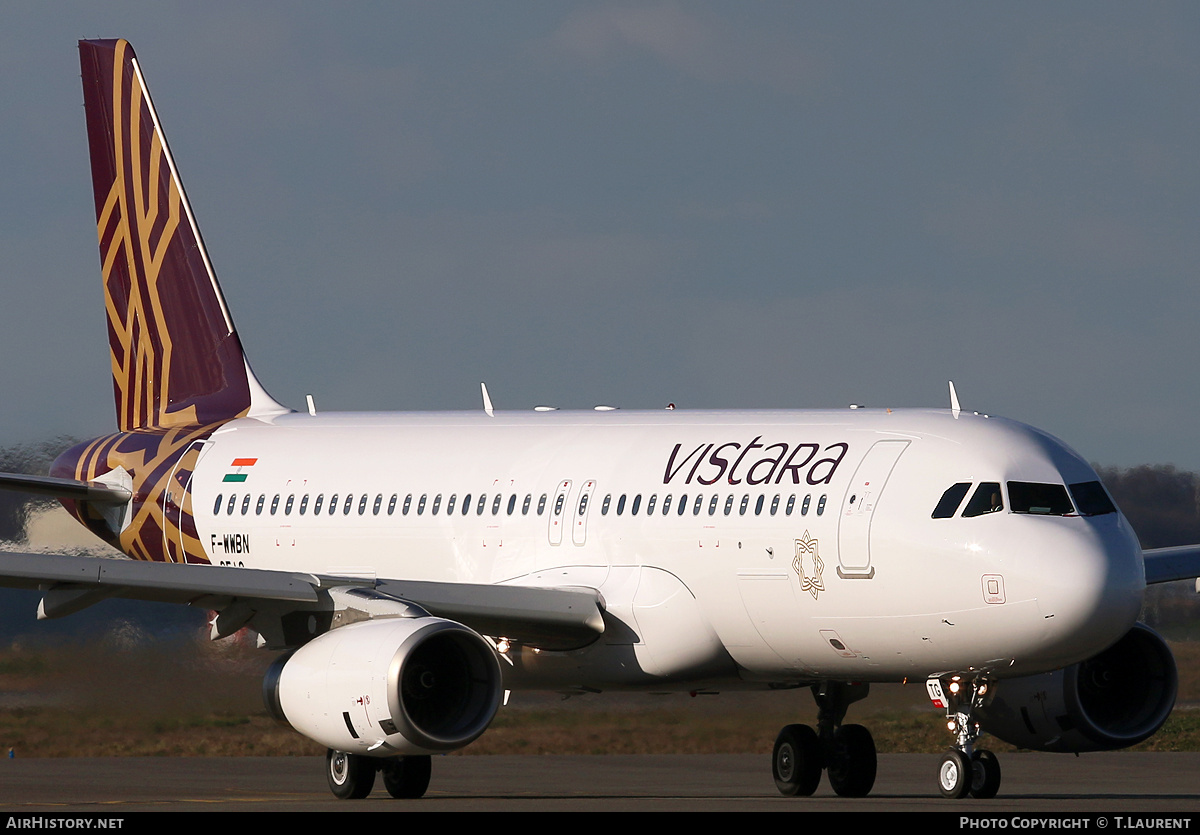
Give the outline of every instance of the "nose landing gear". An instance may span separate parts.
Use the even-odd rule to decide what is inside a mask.
[[[935,707],[945,708],[948,728],[956,735],[956,744],[945,753],[939,763],[937,775],[938,788],[943,797],[955,799],[971,796],[981,800],[996,797],[1001,781],[1001,769],[996,755],[988,750],[974,747],[981,734],[980,725],[972,719],[973,710],[981,704],[989,685],[985,676],[967,680],[954,675],[943,684],[942,679],[932,678],[926,682],[928,694]]]

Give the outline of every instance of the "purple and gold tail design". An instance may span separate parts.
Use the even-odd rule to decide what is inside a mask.
[[[135,559],[192,563],[210,561],[197,536],[191,501],[191,478],[210,435],[223,424],[239,417],[267,417],[289,412],[266,393],[249,369],[132,48],[125,40],[98,40],[79,43],[118,428],[118,433],[78,445],[57,458],[51,476],[86,485],[124,471],[132,498],[116,509],[110,501],[60,497],[65,507],[94,532]]]
[[[247,415],[287,412],[264,392],[249,369],[132,48],[125,40],[80,41],[80,52],[100,253],[105,295],[118,426],[121,432],[210,424]]]

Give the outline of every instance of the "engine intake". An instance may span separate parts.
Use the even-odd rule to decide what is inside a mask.
[[[264,699],[272,715],[323,745],[336,750],[380,756],[446,752],[466,746],[484,732],[498,708],[503,688],[500,670],[492,647],[481,636],[459,623],[432,617],[380,619],[353,624],[327,632],[273,663],[264,680]]]
[[[1048,674],[1001,681],[993,686],[986,702],[975,714],[989,733],[1018,747],[1036,750],[1071,753],[1120,749],[1137,744],[1155,733],[1168,717],[1174,705],[1177,689],[1177,673],[1173,657],[1164,640],[1153,630],[1139,622],[1113,646],[1092,658]]]

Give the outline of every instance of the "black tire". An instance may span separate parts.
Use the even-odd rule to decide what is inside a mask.
[[[359,799],[367,797],[373,788],[376,770],[375,763],[366,757],[328,749],[327,754],[327,780],[331,791],[338,799]]]
[[[956,749],[949,749],[940,761],[937,774],[939,790],[943,797],[950,799],[960,799],[967,795],[971,787],[971,779],[972,771],[971,762],[964,753]]]
[[[870,732],[864,726],[851,724],[839,727],[834,733],[827,766],[828,777],[832,788],[841,797],[863,797],[869,794],[875,781],[877,770],[877,760],[876,749]]]
[[[971,764],[972,772],[970,793],[972,797],[979,799],[990,799],[996,797],[1001,781],[1001,771],[998,759],[995,754],[988,750],[978,750],[973,753]]]
[[[380,767],[385,788],[392,798],[403,799],[421,798],[426,792],[431,778],[431,757],[427,755],[409,755],[383,761]]]
[[[816,732],[809,726],[796,724],[784,727],[775,741],[772,762],[772,771],[777,788],[784,796],[809,796],[814,793],[820,781],[822,766],[821,748]]]

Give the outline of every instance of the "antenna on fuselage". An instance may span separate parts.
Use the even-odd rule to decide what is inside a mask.
[[[484,410],[489,417],[494,417],[493,406],[485,383],[481,382],[481,388]]]
[[[959,400],[954,383],[951,379],[949,382],[948,380],[952,415],[956,420],[959,416],[961,409]]]

